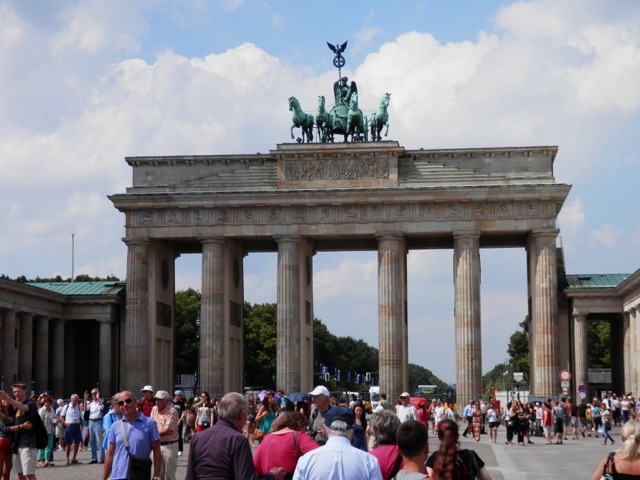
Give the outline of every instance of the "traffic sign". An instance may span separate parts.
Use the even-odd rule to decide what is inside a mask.
[[[587,390],[585,385],[584,384],[580,384],[578,387],[578,391],[581,393],[586,393],[586,389]]]
[[[568,393],[568,389],[567,387],[563,387],[562,389],[562,393],[563,395],[567,395]]]
[[[564,369],[560,371],[559,376],[560,380],[563,381],[569,381],[571,378],[571,373],[569,370],[565,369]]]
[[[568,381],[561,381],[561,387],[564,388],[568,388],[570,386],[570,382]]]

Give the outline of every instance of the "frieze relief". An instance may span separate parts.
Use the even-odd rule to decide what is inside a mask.
[[[301,161],[287,160],[284,170],[285,180],[290,181],[338,180],[343,180],[367,178],[389,178],[389,159],[378,159],[371,158],[367,159],[337,159],[328,161],[326,160],[305,160]]]
[[[132,226],[227,225],[246,224],[319,223],[319,224],[361,222],[438,221],[519,218],[546,218],[552,216],[556,208],[554,202],[524,201],[509,201],[507,202],[450,202],[367,204],[343,204],[300,206],[277,206],[219,207],[166,210],[140,210],[132,218]]]

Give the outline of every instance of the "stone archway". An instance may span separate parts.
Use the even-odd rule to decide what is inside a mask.
[[[380,373],[381,388],[392,397],[408,389],[407,359],[406,256],[410,249],[446,248],[454,250],[456,347],[458,402],[481,395],[479,252],[484,247],[526,247],[528,254],[530,317],[532,321],[532,392],[537,395],[553,395],[557,388],[558,346],[554,333],[558,326],[556,260],[556,217],[571,187],[556,183],[552,173],[557,147],[430,150],[406,150],[394,141],[345,144],[283,144],[267,154],[152,157],[131,157],[126,159],[133,170],[133,184],[126,193],[109,196],[116,208],[125,213],[128,245],[127,314],[124,352],[124,388],[134,389],[145,383],[170,384],[172,370],[157,367],[157,359],[164,358],[166,329],[160,322],[158,304],[167,303],[172,313],[172,301],[159,286],[158,264],[166,260],[173,279],[173,258],[183,252],[203,252],[202,270],[201,357],[202,387],[215,394],[242,389],[242,323],[237,306],[243,302],[242,257],[252,251],[270,251],[278,253],[278,339],[277,386],[287,391],[308,390],[313,383],[312,321],[313,317],[312,258],[315,251],[370,249],[378,252],[379,274],[378,282]]]

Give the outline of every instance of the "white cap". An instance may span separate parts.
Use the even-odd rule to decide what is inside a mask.
[[[320,385],[315,387],[313,391],[308,394],[311,396],[315,396],[319,395],[330,396],[330,392],[328,390],[325,386]]]
[[[167,391],[159,390],[159,391],[155,393],[154,398],[159,399],[165,399],[169,400],[171,399],[170,395]]]
[[[141,392],[150,391],[148,392],[155,393],[155,391],[151,385],[145,385],[141,390]]]
[[[407,392],[403,392],[403,394],[402,392],[400,396],[401,398],[405,397],[409,398],[410,396],[411,395]]]

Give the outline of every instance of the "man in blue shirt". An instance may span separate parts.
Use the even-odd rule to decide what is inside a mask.
[[[129,462],[129,454],[143,458],[148,458],[153,450],[153,480],[160,480],[160,474],[162,463],[162,458],[160,448],[160,437],[156,422],[137,411],[137,401],[132,393],[128,391],[123,391],[118,396],[118,404],[124,413],[124,417],[113,424],[109,433],[109,445],[102,474],[102,480],[107,480],[111,474],[111,480],[126,480]],[[129,447],[127,452],[124,442],[123,432],[123,427]]]
[[[383,480],[378,461],[374,456],[351,445],[355,420],[353,413],[345,407],[333,407],[325,416],[325,425],[329,439],[325,445],[306,454],[300,458],[293,476],[293,480]]]
[[[471,399],[468,404],[469,405],[466,405],[463,411],[463,418],[464,416],[466,423],[467,421],[467,426],[464,432],[463,431],[463,436],[466,437],[469,431],[470,431],[472,427],[473,413],[473,407],[474,403]]]

